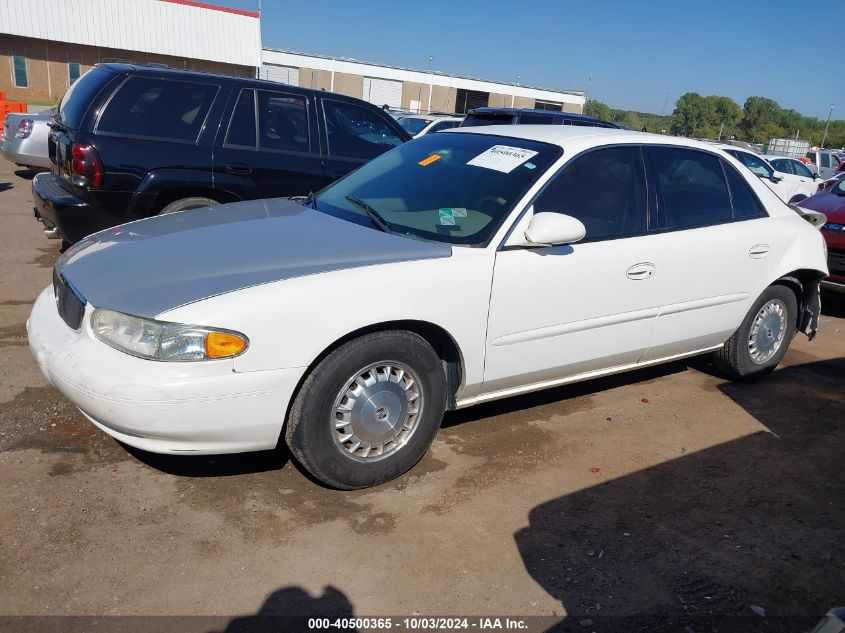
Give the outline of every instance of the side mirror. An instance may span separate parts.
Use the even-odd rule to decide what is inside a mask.
[[[552,212],[542,212],[534,214],[524,233],[525,240],[533,245],[545,246],[575,243],[584,238],[586,233],[586,228],[582,222],[575,217]]]
[[[784,173],[776,171],[774,171],[770,178],[770,179],[773,183],[777,183],[783,180],[784,178]]]

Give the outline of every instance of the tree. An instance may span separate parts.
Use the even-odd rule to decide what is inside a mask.
[[[672,115],[671,129],[673,134],[684,136],[695,136],[700,128],[711,125],[716,119],[712,103],[698,93],[688,92],[679,97]]]
[[[743,130],[746,136],[753,141],[764,142],[770,139],[766,137],[765,126],[770,123],[776,123],[781,111],[780,107],[774,100],[763,97],[753,96],[747,99],[743,107],[744,115],[744,121]]]
[[[738,126],[743,117],[743,110],[737,103],[728,97],[722,96],[709,96],[705,98],[709,105],[709,109],[713,112],[715,118],[710,125],[715,128],[722,131],[722,137],[725,138],[735,134]],[[712,138],[718,138],[718,134]]]
[[[586,101],[583,112],[586,115],[606,121],[610,121],[612,116],[611,109],[605,104],[597,100],[591,99]]]

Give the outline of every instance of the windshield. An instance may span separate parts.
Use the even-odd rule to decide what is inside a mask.
[[[313,202],[317,210],[367,226],[382,225],[388,231],[437,241],[474,246],[485,245],[527,190],[563,152],[559,147],[535,141],[487,135],[441,132],[411,141],[386,153],[318,193]],[[370,207],[383,222],[369,215],[364,205]]]
[[[845,177],[839,177],[839,182],[831,188],[831,192],[837,195],[845,196]]]
[[[431,123],[432,120],[412,117],[405,117],[398,119],[399,124],[411,135],[414,136],[423,130],[427,125]]]

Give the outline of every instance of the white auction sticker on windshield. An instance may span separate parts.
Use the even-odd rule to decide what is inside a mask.
[[[505,173],[509,173],[520,165],[538,154],[538,152],[522,148],[500,145],[495,145],[466,163],[468,165],[481,167],[498,171]]]

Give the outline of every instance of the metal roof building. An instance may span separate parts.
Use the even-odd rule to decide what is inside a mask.
[[[342,93],[382,105],[419,112],[452,112],[463,113],[474,107],[487,106],[549,109],[582,113],[586,95],[582,91],[548,89],[450,75],[436,71],[414,70],[338,57],[332,57],[266,48],[262,52],[260,77],[290,84]]]
[[[66,0],[3,0],[0,15],[0,88],[12,100],[37,101],[58,99],[80,74],[96,63],[106,60],[124,60],[139,63],[151,63],[253,77],[261,62],[261,33],[258,13],[227,8],[191,0],[86,0],[82,2],[70,2]]]

